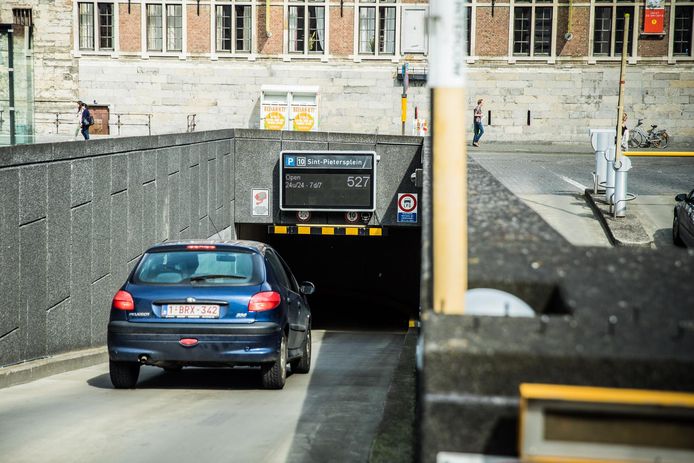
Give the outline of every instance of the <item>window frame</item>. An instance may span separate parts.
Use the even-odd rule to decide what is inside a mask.
[[[213,26],[214,30],[212,40],[213,44],[212,53],[217,53],[223,56],[227,56],[240,55],[247,56],[252,54],[254,49],[254,35],[253,31],[256,26],[256,20],[254,14],[254,3],[250,0],[244,0],[240,1],[232,0],[215,1],[214,8]],[[229,37],[230,45],[227,50],[220,46],[220,37],[219,10],[225,8],[229,8],[230,14],[230,35]],[[237,23],[239,18],[237,8],[241,8],[248,9],[248,15],[250,22],[247,30],[243,31],[247,33],[247,38],[241,38],[242,42],[247,40],[248,45],[248,49],[240,49],[238,46],[239,35],[238,37],[239,28]],[[246,18],[245,14],[242,18]]]
[[[397,61],[402,54],[400,48],[400,34],[402,33],[401,12],[403,6],[416,6],[416,4],[408,4],[404,5],[398,0],[355,0],[354,10],[355,18],[354,22],[355,32],[354,38],[355,54],[358,58],[389,59]],[[374,9],[373,24],[373,29],[370,29],[373,35],[373,52],[362,51],[362,42],[361,38],[362,28],[362,17],[361,13],[362,9]],[[381,33],[382,9],[384,12],[386,8],[393,9],[394,15],[392,21],[392,39],[393,52],[381,51],[383,43],[382,36],[385,36],[385,28],[383,34]]]
[[[638,40],[641,16],[642,2],[626,0],[591,0],[589,39],[589,51],[588,58],[590,62],[601,61],[612,61],[621,59],[621,48],[618,53],[618,43],[621,43],[622,39],[618,37],[617,25],[618,19],[617,11],[624,8],[630,8],[631,10],[629,41],[629,47],[627,58],[629,62],[635,62],[638,58]],[[595,39],[597,12],[598,8],[610,8],[609,53],[595,53]]]
[[[153,55],[168,55],[185,56],[187,47],[187,5],[181,0],[164,1],[160,0],[146,0],[141,3],[143,21],[141,19],[142,37],[142,52],[143,56]],[[181,45],[180,49],[176,49],[169,46],[169,7],[175,7],[179,6],[181,11],[180,22],[180,41]],[[159,17],[161,22],[161,48],[150,48],[150,23],[149,6],[160,6],[161,12]],[[179,28],[174,25],[174,30]]]
[[[694,38],[694,2],[690,1],[685,1],[683,2],[677,2],[673,4],[670,4],[672,14],[671,19],[670,47],[672,59],[684,61],[694,58]],[[690,13],[690,25],[689,52],[688,54],[678,53],[675,52],[675,48],[676,44],[675,40],[677,32],[677,9],[689,9]]]
[[[329,27],[328,16],[330,12],[330,4],[323,0],[290,0],[287,5],[286,14],[287,25],[286,30],[286,43],[285,50],[288,55],[295,56],[322,56],[328,54],[328,39]],[[318,51],[310,50],[311,38],[311,19],[310,8],[323,8],[323,42],[323,51]],[[302,50],[292,50],[292,37],[291,18],[293,8],[303,9],[303,37],[296,42],[302,42]],[[319,30],[317,26],[318,17],[316,14],[316,26],[315,33],[317,37],[314,43],[320,44]]]
[[[92,53],[106,52],[111,53],[116,52],[118,40],[117,35],[117,10],[115,1],[108,1],[88,0],[86,1],[75,1],[76,32],[75,43],[75,50],[79,53]],[[102,35],[103,28],[101,10],[102,5],[110,6],[110,13],[111,23],[108,27],[110,28],[110,36]],[[89,14],[90,20],[90,24],[85,27],[83,26],[81,9],[83,5],[89,7],[91,11]],[[91,44],[87,46],[83,46],[83,32],[88,31],[90,34]],[[109,39],[111,42],[111,46],[102,46],[102,40]]]
[[[559,5],[558,0],[520,0],[512,3],[509,8],[511,17],[509,23],[509,61],[514,62],[517,60],[542,60],[553,61],[556,57],[557,9]],[[516,41],[517,31],[517,12],[522,9],[529,10],[528,25],[528,30],[527,53],[520,51],[516,51],[516,44],[521,42]],[[549,39],[547,53],[538,52],[536,39],[539,21],[538,10],[549,11],[549,30],[548,35]]]

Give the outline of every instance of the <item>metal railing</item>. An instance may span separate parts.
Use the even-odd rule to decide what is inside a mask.
[[[152,126],[151,122],[153,114],[135,113],[115,113],[116,119],[117,134],[120,136],[121,134],[121,126],[146,126],[148,129],[148,135],[152,135]],[[129,117],[131,116],[138,117],[143,116],[147,116],[147,122],[123,122],[121,117]]]
[[[149,136],[152,134],[152,114],[144,113],[115,113],[109,115],[108,126],[116,126],[117,135],[120,136],[122,127],[135,126],[147,127]],[[55,134],[61,134],[61,127],[66,126],[70,128],[68,134],[77,129],[77,113],[51,113],[37,114],[35,122],[38,124],[51,124],[55,126]],[[2,115],[0,112],[0,125],[2,122]],[[112,122],[112,116],[115,116],[115,123]],[[146,116],[146,122],[144,119]]]
[[[187,115],[187,132],[194,132],[196,125],[197,125],[196,120],[196,114],[191,114]]]

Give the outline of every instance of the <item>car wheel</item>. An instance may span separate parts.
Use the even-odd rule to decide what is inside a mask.
[[[679,222],[678,217],[675,213],[673,220],[672,232],[673,242],[673,243],[678,246],[683,246],[684,244],[681,238],[679,228]]]
[[[261,370],[263,387],[266,389],[281,389],[285,386],[286,378],[287,352],[287,338],[283,333],[280,348],[280,358],[275,362],[270,365],[264,365]]]
[[[140,364],[135,362],[114,361],[110,359],[109,364],[109,370],[111,382],[116,389],[121,389],[134,388],[137,382],[140,368]]]
[[[303,374],[309,373],[311,365],[311,340],[312,342],[310,326],[307,331],[306,339],[303,348],[302,356],[298,359],[291,362],[292,372],[296,373]]]

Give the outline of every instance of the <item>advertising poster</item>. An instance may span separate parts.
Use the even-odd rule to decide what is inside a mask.
[[[285,130],[288,113],[287,105],[275,104],[263,104],[261,109],[262,111],[263,128],[267,130]]]
[[[645,34],[651,34],[660,35],[664,34],[664,21],[665,15],[664,0],[646,0],[644,13],[643,32]]]
[[[293,130],[298,131],[313,131],[317,129],[316,118],[316,106],[310,105],[292,105],[293,121]]]

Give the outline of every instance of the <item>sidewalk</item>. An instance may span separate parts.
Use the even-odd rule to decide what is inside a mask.
[[[592,189],[585,189],[585,197],[587,202],[598,218],[610,241],[615,246],[640,247],[650,247],[653,241],[637,217],[633,214],[628,214],[624,217],[616,218],[609,211],[610,207],[606,202],[604,198],[604,193],[595,194]]]
[[[469,152],[479,151],[488,152],[510,153],[515,152],[533,153],[572,154],[584,154],[593,156],[594,152],[589,139],[586,134],[586,141],[581,143],[532,142],[534,141],[514,143],[495,141],[482,141],[480,147],[473,147],[470,141],[466,147]],[[689,156],[694,156],[694,144],[681,144],[673,143],[665,149],[655,149],[651,148],[645,149],[640,148],[627,151],[623,153],[628,156],[634,155],[637,156],[682,156],[683,154]]]

